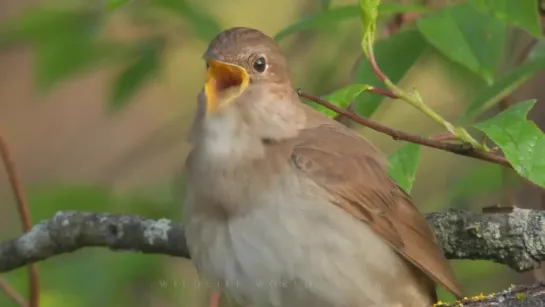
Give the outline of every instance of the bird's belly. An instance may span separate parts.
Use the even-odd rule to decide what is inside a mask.
[[[405,263],[389,246],[375,235],[368,226],[325,200],[320,203],[319,197],[307,202],[303,197],[296,201],[298,194],[289,198],[271,203],[264,199],[260,206],[247,214],[224,220],[211,220],[194,213],[188,220],[186,226],[187,238],[193,260],[201,274],[211,282],[223,286],[227,292],[240,302],[253,303],[257,306],[286,307],[333,307],[401,307],[410,306],[398,304],[413,295],[414,306],[424,307],[419,303],[430,298],[423,298],[420,289],[412,288],[414,280]],[[212,242],[205,245],[201,242]]]

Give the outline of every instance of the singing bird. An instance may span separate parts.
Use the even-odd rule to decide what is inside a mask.
[[[428,307],[437,300],[435,286],[438,282],[460,298],[462,294],[452,270],[435,240],[429,225],[413,204],[410,198],[387,174],[387,158],[378,149],[352,130],[300,102],[291,82],[287,61],[274,40],[256,29],[237,27],[222,32],[213,39],[203,57],[206,63],[207,73],[203,90],[198,97],[198,109],[190,137],[192,148],[185,164],[188,176],[185,223],[187,241],[191,257],[200,275],[240,303],[268,307]]]

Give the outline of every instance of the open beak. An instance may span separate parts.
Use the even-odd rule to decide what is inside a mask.
[[[231,64],[216,60],[207,60],[209,66],[205,83],[205,92],[207,99],[207,114],[214,114],[219,110],[220,106],[226,105],[240,95],[248,85],[249,81],[249,77],[246,71],[243,67],[237,65]]]

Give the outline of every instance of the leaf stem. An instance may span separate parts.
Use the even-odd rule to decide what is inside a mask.
[[[405,91],[393,83],[379,67],[374,54],[372,40],[367,40],[368,59],[373,70],[378,79],[382,81],[393,95],[392,96],[407,102],[422,112],[427,116],[441,125],[449,132],[456,136],[456,138],[463,142],[467,143],[474,147],[486,151],[490,150],[484,145],[475,140],[463,127],[456,127],[446,120],[440,115],[424,103],[422,98],[416,90],[411,93]]]

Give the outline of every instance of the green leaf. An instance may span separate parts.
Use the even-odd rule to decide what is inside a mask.
[[[368,57],[372,51],[373,46],[375,41],[376,28],[376,24],[378,17],[378,8],[380,4],[380,0],[358,0],[360,8],[361,19],[363,28],[363,33],[361,45],[364,52]]]
[[[111,11],[116,9],[126,4],[129,0],[107,0],[106,7],[107,5],[107,9]]]
[[[543,38],[533,47],[526,60],[520,65],[504,76],[499,79],[493,84],[479,91],[476,96],[468,106],[461,119],[461,122],[465,124],[495,105],[514,91],[522,84],[528,80],[539,71],[545,68],[545,41]]]
[[[58,82],[81,71],[106,58],[107,50],[97,40],[100,29],[100,17],[97,12],[83,8],[69,6],[63,7],[48,6],[44,7],[38,7],[28,11],[21,16],[8,21],[1,26],[0,35],[0,44],[4,47],[10,47],[17,44],[26,43],[35,46],[36,67],[35,76],[38,89],[42,91],[49,89]]]
[[[532,49],[528,55],[528,59],[530,60],[534,60],[540,58],[545,57],[545,39],[541,39],[534,45]]]
[[[348,107],[353,100],[363,92],[370,88],[368,85],[358,84],[353,84],[355,85],[350,85],[334,92],[322,98],[331,103],[344,109],[348,108]],[[319,104],[314,102],[310,102],[309,105],[319,111],[323,113],[332,118],[338,115],[337,113]]]
[[[277,42],[287,36],[300,31],[329,28],[343,21],[354,19],[360,16],[359,6],[355,5],[348,5],[350,6],[345,6],[330,8],[302,19],[301,20],[290,25],[278,32],[274,37]],[[391,14],[406,12],[427,12],[427,8],[423,6],[419,5],[384,4],[382,4],[378,7],[380,16]]]
[[[192,30],[195,35],[207,43],[216,35],[221,32],[221,28],[215,18],[206,12],[195,7],[186,0],[152,0],[152,3],[158,6],[173,12],[188,20],[192,26]]]
[[[518,174],[530,180],[540,186],[545,187],[545,146],[545,136],[541,130],[532,122],[527,120],[526,117],[529,111],[534,105],[537,100],[529,100],[515,104],[493,118],[475,125],[475,127],[482,131],[495,143],[501,148],[505,156]]]
[[[508,96],[522,84],[528,80],[539,71],[545,68],[545,58],[534,58],[517,67],[510,73],[502,77],[492,84],[479,91],[476,96],[467,107],[461,119],[462,123],[467,123],[483,112],[492,107]]]
[[[157,73],[160,67],[160,60],[164,45],[162,41],[160,42],[153,40],[140,45],[138,58],[121,72],[117,79],[112,85],[110,104],[115,111],[125,106],[135,92],[151,77],[156,73]]]
[[[539,16],[538,5],[538,0],[521,0],[517,1],[511,0],[470,0],[470,3],[474,5],[477,9],[489,14],[495,18],[504,22],[512,24],[528,32],[537,38],[541,38],[542,34]]]
[[[322,11],[308,17],[304,18],[299,21],[292,24],[278,32],[273,38],[278,41],[287,36],[296,32],[314,29],[328,28],[342,21],[358,17],[359,12],[357,6],[346,6],[342,7],[331,8],[326,11]]]
[[[374,48],[377,63],[382,70],[394,84],[399,82],[417,61],[427,48],[429,46],[417,30],[407,30],[398,33],[385,40],[379,41]],[[370,117],[378,108],[384,97],[370,93],[364,93],[357,97],[354,104],[355,110],[359,115],[366,117]],[[382,87],[384,86],[376,77],[369,62],[364,57],[359,64],[355,74],[355,82],[361,84],[368,84],[374,87]]]
[[[71,35],[59,36],[46,42],[42,42],[36,45],[36,53],[35,74],[37,86],[40,91],[48,90],[61,81],[71,76],[88,68],[102,60],[98,45],[95,42],[92,34],[82,32],[80,35],[74,36]]]
[[[506,25],[490,16],[481,12],[468,3],[463,3],[455,6],[448,7],[417,21],[417,27],[426,40],[447,58],[467,68],[480,76],[489,84],[493,82],[497,67],[503,53],[506,36]]]
[[[390,163],[388,171],[390,175],[407,194],[410,194],[415,178],[420,156],[420,145],[412,143],[407,143],[401,147],[389,156],[388,159]]]
[[[83,8],[68,6],[60,6],[48,5],[35,7],[26,11],[21,15],[3,22],[0,27],[0,46],[5,47],[9,47],[15,44],[45,42],[58,37],[71,36],[75,36],[79,33],[87,33],[97,26],[100,16],[97,12]]]

